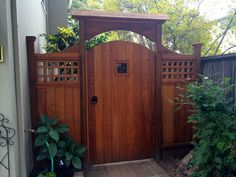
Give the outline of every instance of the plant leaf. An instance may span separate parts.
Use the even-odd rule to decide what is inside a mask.
[[[70,152],[66,152],[65,156],[66,158],[66,160],[71,160],[73,158],[73,154]]]
[[[37,155],[36,160],[39,161],[46,159],[47,159],[48,155],[47,157],[47,153],[41,153]]]
[[[53,142],[52,141],[49,145],[49,151],[50,155],[54,158],[57,153],[57,145]]]
[[[76,150],[76,153],[81,154],[85,153],[86,149],[87,148],[81,145],[79,145]]]
[[[56,129],[56,131],[60,133],[64,133],[68,131],[69,131],[69,127],[68,126],[64,124],[60,124]]]
[[[48,137],[46,134],[41,134],[36,137],[34,146],[41,146],[47,141]]]
[[[43,114],[41,114],[40,117],[41,123],[45,125],[47,125],[48,121],[48,119],[49,119],[47,115]]]
[[[52,126],[57,124],[58,122],[57,118],[51,118],[49,119],[48,120],[48,125]]]
[[[65,160],[65,163],[66,167],[70,167],[69,166],[71,162],[71,160]]]
[[[55,140],[57,143],[59,139],[59,135],[58,132],[57,132],[54,130],[50,130],[49,134],[51,138]]]
[[[59,141],[58,146],[61,148],[65,148],[66,144],[64,141]]]
[[[65,151],[61,149],[58,149],[56,156],[59,157],[63,157],[65,155]]]
[[[35,131],[38,133],[46,133],[48,130],[49,129],[45,126],[39,126],[37,130]]]
[[[78,169],[81,169],[81,161],[78,157],[74,156],[76,157],[73,157],[72,162],[73,166]]]

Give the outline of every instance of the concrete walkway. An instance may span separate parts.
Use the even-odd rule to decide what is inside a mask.
[[[134,161],[129,162],[113,163],[90,167],[85,173],[85,177],[169,177],[167,173],[153,160],[149,159],[148,160]]]

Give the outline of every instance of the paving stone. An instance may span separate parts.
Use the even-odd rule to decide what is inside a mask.
[[[169,177],[169,175],[153,160],[144,160],[140,161],[128,162],[120,163],[116,163],[107,165],[105,164],[101,166],[97,166],[89,168],[85,173],[85,177]]]

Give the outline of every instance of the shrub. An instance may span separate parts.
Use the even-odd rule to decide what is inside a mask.
[[[49,53],[54,52],[59,52],[67,48],[72,46],[77,42],[79,41],[79,26],[78,22],[69,17],[68,22],[69,26],[67,27],[58,27],[58,32],[55,34],[41,34],[42,37],[45,37],[46,43],[44,46],[45,51]],[[99,44],[104,43],[108,40],[108,37],[109,33],[103,33],[99,35],[98,35],[86,42],[86,49],[90,49]]]
[[[56,118],[50,118],[46,115],[41,115],[38,129],[36,130],[35,147],[39,147],[37,158],[38,161],[46,159],[49,159],[51,163],[51,170],[49,174],[54,174],[54,170],[55,162],[56,161],[62,162],[68,168],[71,163],[75,169],[81,169],[81,159],[80,159],[84,154],[86,150],[85,146],[80,145],[67,135],[66,134],[69,130],[68,126],[64,124],[60,124]]]
[[[190,176],[199,177],[231,177],[236,176],[236,115],[234,107],[232,103],[232,99],[227,98],[227,93],[233,88],[228,83],[224,84],[218,85],[211,80],[202,78],[197,82],[190,83],[187,87],[186,91],[186,95],[187,103],[194,105],[195,111],[189,118],[189,122],[192,123],[195,130],[193,145],[194,143],[193,157],[189,165],[193,172]]]

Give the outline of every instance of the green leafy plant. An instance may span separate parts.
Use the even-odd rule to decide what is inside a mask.
[[[58,151],[58,143],[61,135],[69,130],[69,127],[66,125],[62,124],[58,124],[58,120],[55,118],[50,118],[46,115],[41,115],[40,120],[40,125],[36,131],[35,147],[39,147],[39,153],[37,157],[37,160],[49,159],[51,162],[51,173],[54,173],[54,158],[56,155]]]
[[[84,157],[84,154],[86,150],[86,147],[82,146],[83,145],[78,145],[73,139],[67,136],[63,138],[64,140],[59,142],[60,151],[59,149],[57,156],[65,163],[66,167],[68,167],[72,164],[74,168],[79,169],[81,169],[81,166],[82,164],[80,159]]]
[[[207,78],[202,78],[197,82],[190,83],[187,87],[185,98],[185,102],[194,106],[195,110],[193,114],[189,117],[189,122],[194,125],[195,130],[193,143],[195,147],[194,146],[193,153],[193,157],[189,165],[192,170],[191,176],[198,177],[231,177],[236,176],[236,114],[234,106],[232,103],[232,99],[226,97],[233,86],[229,85],[228,81],[223,84],[218,84],[211,80]]]
[[[58,27],[58,33],[54,34],[41,34],[42,37],[45,37],[46,43],[44,47],[44,48],[48,53],[55,52],[59,52],[67,48],[72,46],[77,42],[79,41],[79,26],[78,22],[69,17],[68,20],[68,27]],[[109,33],[105,33],[98,35],[86,42],[86,49],[90,49],[95,46],[105,42],[109,39],[108,38]]]
[[[35,147],[39,147],[38,155],[37,156],[37,160],[41,161],[39,160],[49,159],[51,163],[51,173],[47,173],[46,175],[49,175],[54,174],[54,168],[57,164],[55,166],[55,162],[59,162],[60,165],[65,163],[65,167],[68,168],[72,163],[72,166],[76,169],[81,169],[82,165],[81,158],[83,158],[86,150],[86,147],[83,146],[78,144],[74,139],[70,137],[66,134],[69,130],[68,126],[64,124],[60,124],[56,118],[50,118],[46,115],[41,115],[40,117],[40,121],[38,129],[36,131]]]

